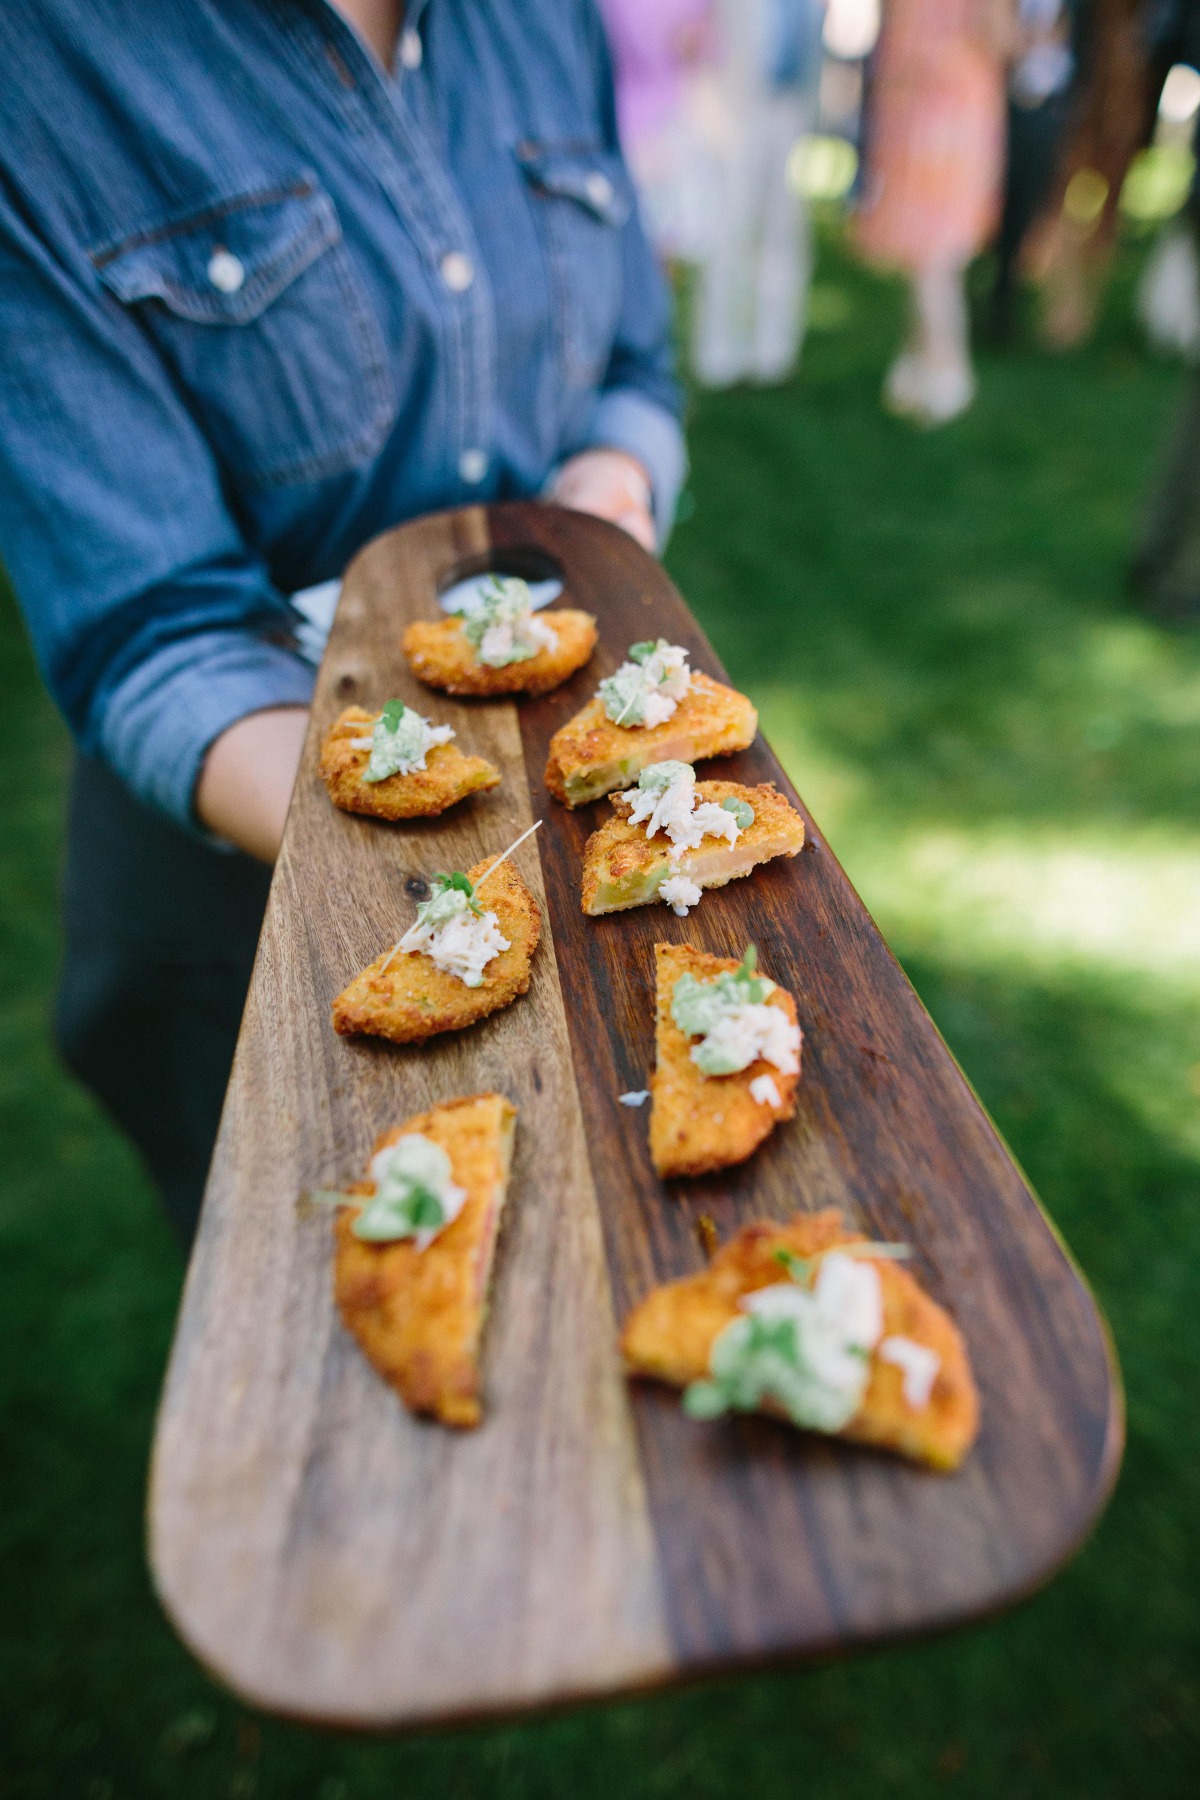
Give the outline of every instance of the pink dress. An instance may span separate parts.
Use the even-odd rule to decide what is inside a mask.
[[[620,134],[627,155],[636,156],[640,146],[667,127],[681,104],[686,73],[694,63],[708,35],[710,0],[600,0],[600,9],[608,34],[614,62]]]
[[[852,231],[859,250],[871,262],[912,274],[934,266],[961,266],[984,245],[996,224],[1003,171],[1005,116],[1005,64],[973,27],[979,10],[974,0],[885,0],[884,22],[872,79],[862,202]]]

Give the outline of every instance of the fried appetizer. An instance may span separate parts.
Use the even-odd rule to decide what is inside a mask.
[[[456,734],[449,725],[436,726],[401,701],[393,699],[376,715],[356,706],[346,709],[331,728],[322,745],[319,772],[335,805],[346,811],[392,820],[438,815],[470,794],[496,787],[502,779],[498,768],[480,756],[463,754],[451,741]]]
[[[705,954],[688,945],[655,945],[657,1002],[655,1071],[651,1079],[650,1152],[656,1171],[664,1178],[698,1175],[743,1161],[751,1155],[780,1121],[792,1118],[800,1072],[801,1034],[792,995],[756,972],[756,951],[750,945],[742,962]]]
[[[478,863],[471,871],[433,877],[431,898],[418,905],[416,920],[399,942],[356,977],[332,1004],[333,1029],[341,1035],[368,1034],[399,1042],[418,1042],[441,1032],[462,1029],[504,1007],[529,989],[532,957],[540,935],[541,911],[518,871],[501,858]]]
[[[797,855],[804,842],[804,821],[771,783],[749,787],[726,781],[696,782],[694,771],[684,762],[654,764],[640,773],[637,793],[612,795],[613,816],[590,837],[585,848],[582,885],[582,911],[594,916],[662,900],[681,918],[700,901],[702,889],[722,886],[776,857]]]
[[[478,608],[463,617],[412,623],[403,634],[402,649],[415,675],[426,684],[453,694],[485,697],[518,693],[540,695],[555,689],[589,660],[596,642],[595,618],[579,610],[561,609],[535,614],[531,609],[528,585],[519,579],[495,578]]]
[[[430,1414],[446,1425],[471,1428],[480,1422],[480,1349],[494,1255],[509,1176],[516,1110],[502,1095],[485,1093],[444,1103],[379,1137],[366,1180],[345,1196],[336,1218],[335,1297],[342,1319],[377,1372],[395,1388],[410,1411]]]
[[[572,809],[614,790],[630,786],[648,765],[676,760],[688,763],[746,748],[757,731],[757,711],[745,696],[687,667],[685,650],[661,640],[632,645],[628,659],[614,675],[602,681],[595,697],[552,737],[545,778],[547,790]]]
[[[745,1227],[715,1255],[704,1272],[653,1290],[630,1315],[620,1343],[628,1370],[685,1388],[683,1407],[693,1418],[710,1419],[732,1410],[770,1412],[802,1427],[887,1448],[946,1472],[958,1467],[978,1432],[978,1400],[963,1340],[953,1321],[895,1261],[906,1247],[868,1242],[860,1233],[845,1231],[836,1208],[811,1215],[797,1214],[788,1225],[760,1222]]]

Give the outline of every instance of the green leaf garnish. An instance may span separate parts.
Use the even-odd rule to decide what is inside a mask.
[[[645,663],[655,652],[659,647],[664,645],[665,639],[641,641],[630,646],[628,659],[640,665]]]
[[[404,701],[398,699],[388,700],[382,709],[380,719],[384,727],[390,734],[397,731],[406,709]]]
[[[812,1259],[800,1258],[785,1248],[780,1248],[773,1252],[774,1260],[781,1265],[795,1282],[802,1286],[808,1286],[814,1265]]]
[[[482,914],[483,909],[475,901],[475,888],[467,875],[459,870],[447,873],[435,873],[432,878],[435,898],[446,892],[453,890],[463,893],[467,899],[472,911],[478,916]]]

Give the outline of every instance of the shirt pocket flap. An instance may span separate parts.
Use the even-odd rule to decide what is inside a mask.
[[[601,222],[614,227],[623,227],[633,211],[634,197],[630,179],[621,158],[612,152],[573,145],[555,146],[526,140],[516,146],[516,157],[529,184],[546,194],[573,201]]]
[[[101,280],[122,303],[157,299],[178,316],[198,324],[239,325],[253,321],[328,248],[341,240],[340,226],[333,203],[312,178],[302,178],[292,184],[235,196],[93,252],[92,259]]]

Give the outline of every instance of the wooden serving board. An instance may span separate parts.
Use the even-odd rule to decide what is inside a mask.
[[[660,905],[589,921],[578,906],[582,847],[608,803],[571,814],[548,799],[541,780],[549,740],[637,639],[660,634],[688,646],[695,668],[724,672],[664,571],[615,528],[559,509],[522,504],[441,514],[390,532],[363,551],[347,574],[273,886],[161,1408],[150,1483],[150,1554],[161,1600],[197,1657],[254,1704],[315,1720],[390,1727],[508,1711],[778,1658],[830,1653],[977,1618],[1034,1589],[1079,1546],[1109,1494],[1123,1444],[1120,1384],[1104,1324],[1080,1275],[811,819],[806,852],[708,896],[685,922]],[[754,1417],[701,1426],[685,1419],[671,1390],[623,1381],[614,1344],[617,1324],[651,1285],[702,1266],[697,1217],[710,1213],[723,1240],[745,1221],[832,1204],[877,1236],[912,1243],[917,1274],[961,1323],[982,1395],[982,1434],[963,1470],[948,1478]],[[409,1417],[342,1328],[331,1299],[331,1219],[297,1204],[302,1188],[339,1185],[361,1172],[377,1132],[439,1099],[498,1088],[520,1107],[517,1150],[486,1343],[487,1421],[461,1435]],[[663,1187],[647,1158],[647,1113],[618,1106],[620,1092],[645,1085],[653,1054],[653,943],[663,938],[735,955],[752,939],[768,972],[795,993],[805,1037],[798,1113],[745,1165],[712,1178]],[[420,877],[500,851],[535,817],[545,824],[516,856],[546,915],[529,994],[482,1025],[414,1049],[337,1038],[328,1023],[331,998],[410,923]],[[539,554],[562,568],[569,602],[597,615],[601,642],[590,665],[555,695],[521,704],[449,701],[417,686],[398,651],[401,632],[453,579],[491,565],[537,574]],[[502,766],[504,785],[436,820],[395,828],[334,811],[316,774],[319,740],[344,705],[401,695]],[[705,772],[790,786],[763,740]]]

